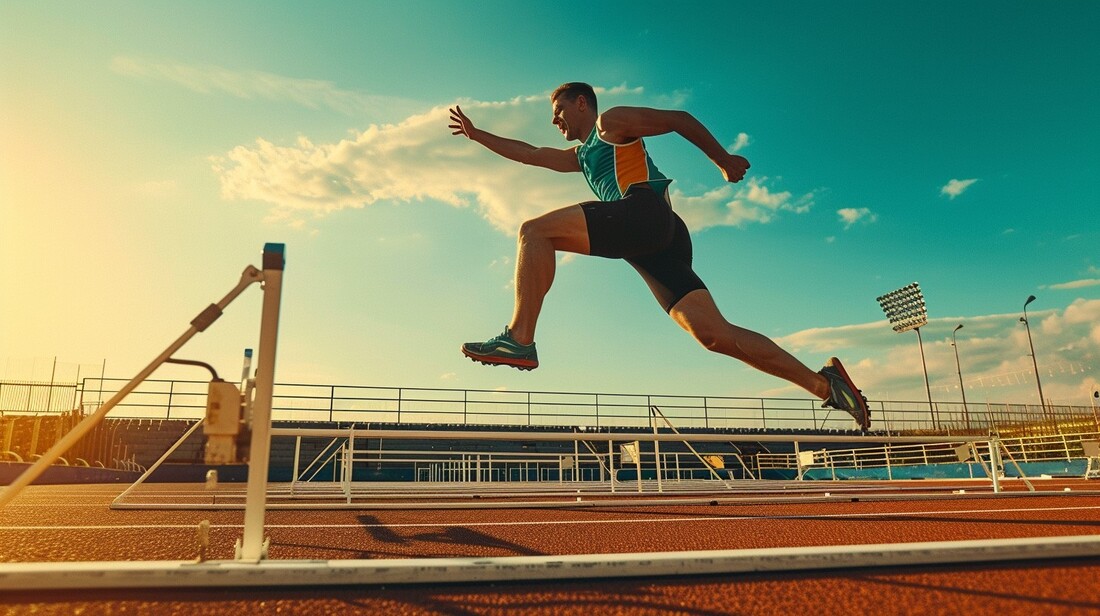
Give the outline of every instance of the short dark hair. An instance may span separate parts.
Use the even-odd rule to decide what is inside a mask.
[[[591,85],[581,82],[567,82],[556,88],[550,97],[552,102],[563,96],[570,101],[574,101],[578,96],[583,95],[591,106],[597,110],[597,100],[596,95]]]

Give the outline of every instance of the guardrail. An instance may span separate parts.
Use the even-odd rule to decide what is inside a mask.
[[[861,469],[865,468],[947,464],[966,461],[964,455],[962,459],[955,443],[919,443],[915,444],[889,444],[869,448],[829,449],[814,452],[814,464],[822,467]],[[1083,446],[1084,441],[1096,440],[1100,435],[1100,429],[1088,432],[1073,434],[1064,434],[1002,438],[1001,442],[1010,460],[1018,463],[1067,461],[1089,457]],[[798,468],[798,453],[759,453],[755,458],[757,470]],[[988,459],[989,455],[987,443],[976,439],[977,457]]]
[[[0,381],[0,414],[9,412],[26,413],[58,413],[72,410],[78,404],[80,383],[37,382],[27,381]]]
[[[726,429],[738,431],[826,430],[847,431],[855,429],[852,420],[845,412],[821,408],[819,401],[804,399],[602,393],[582,393],[295,384],[274,384],[273,421],[297,421],[412,424],[545,426],[606,428],[650,426],[650,407],[655,406],[679,429]],[[950,434],[985,434],[996,427],[1005,438],[1037,432],[1077,432],[1100,427],[1095,407],[1036,405],[936,403],[931,412],[928,402],[871,401],[873,430],[880,433],[908,433],[924,431]],[[149,419],[200,419],[205,413],[207,381],[147,380],[112,411],[110,416]],[[86,413],[92,411],[126,382],[122,379],[87,378],[81,383],[79,401]]]

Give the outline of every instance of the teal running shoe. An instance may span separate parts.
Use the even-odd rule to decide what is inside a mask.
[[[870,430],[870,411],[866,399],[852,381],[838,358],[832,356],[819,373],[829,381],[830,389],[829,397],[824,401],[823,406],[842,410],[852,415],[863,431]]]
[[[535,344],[524,345],[517,342],[511,337],[509,328],[506,327],[503,333],[485,342],[476,342],[464,343],[461,349],[463,354],[475,361],[488,365],[506,365],[522,370],[532,370],[538,367],[538,360]]]

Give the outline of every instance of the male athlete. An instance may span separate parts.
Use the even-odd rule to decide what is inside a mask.
[[[706,154],[730,183],[742,180],[749,165],[747,159],[727,152],[700,122],[687,112],[637,107],[616,107],[599,114],[596,95],[590,85],[574,82],[560,85],[551,95],[552,122],[568,141],[580,141],[580,145],[567,149],[539,147],[479,130],[457,105],[450,112],[452,134],[464,136],[508,159],[561,172],[582,172],[599,200],[564,207],[522,223],[518,235],[514,315],[502,334],[485,342],[463,343],[462,353],[478,362],[530,370],[538,366],[534,337],[536,322],[554,277],[557,251],[624,259],[639,272],[665,311],[705,348],[741,360],[755,368],[798,385],[831,406],[849,412],[864,431],[870,428],[870,414],[865,400],[837,358],[831,358],[820,372],[815,372],[761,334],[730,324],[720,313],[709,291],[693,270],[691,240],[685,224],[671,208],[667,187],[671,180],[663,175],[649,158],[642,138],[676,132]]]

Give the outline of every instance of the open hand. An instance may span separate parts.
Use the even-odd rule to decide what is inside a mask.
[[[452,129],[452,135],[462,135],[472,139],[472,134],[475,128],[472,122],[462,111],[460,107],[457,105],[449,110],[451,123],[448,127]]]

